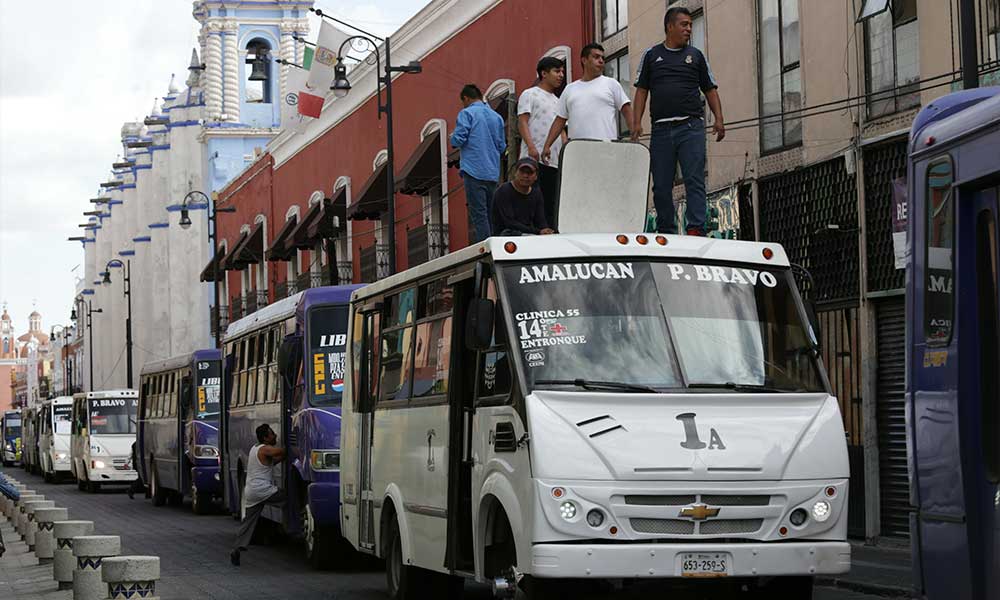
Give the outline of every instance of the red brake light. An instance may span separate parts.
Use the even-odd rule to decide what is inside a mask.
[[[506,252],[512,254],[516,252],[517,248],[516,244],[513,242],[508,241],[504,244],[504,248]]]
[[[772,249],[768,248],[770,247],[765,247],[762,252],[763,257],[767,260],[771,260],[772,259],[774,254]]]
[[[620,244],[625,245],[629,242],[627,236],[620,234],[616,236],[616,239]]]
[[[636,235],[636,240],[640,245],[644,245],[648,244],[648,238],[644,235]]]

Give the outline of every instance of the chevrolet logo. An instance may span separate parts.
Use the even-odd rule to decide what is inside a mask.
[[[678,516],[687,517],[699,521],[704,520],[708,518],[717,516],[720,510],[719,508],[710,507],[704,504],[695,504],[695,505],[683,508],[680,512]]]

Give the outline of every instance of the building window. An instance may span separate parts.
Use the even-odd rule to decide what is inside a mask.
[[[627,50],[606,59],[604,71],[605,75],[619,81],[628,96],[631,97],[633,90],[630,74],[628,53]],[[620,110],[617,114],[619,138],[620,139],[630,134],[630,124],[626,120]]]
[[[692,14],[692,31],[690,40],[690,44],[704,53],[706,52],[706,40],[705,19],[703,11],[698,11]]]
[[[602,20],[602,32],[605,39],[626,28],[628,24],[628,0],[601,0]]]
[[[250,103],[257,103],[268,104],[272,102],[271,98],[270,83],[271,67],[270,46],[266,41],[256,38],[247,43],[244,74],[245,78],[245,102]]]
[[[870,119],[918,106],[920,101],[918,88],[920,76],[919,55],[919,34],[916,5],[916,0],[897,0],[892,3],[892,10],[886,10],[868,19],[865,23],[866,45],[866,74],[868,94],[868,112]]]
[[[800,36],[798,6],[798,0],[759,0],[760,33],[760,56],[761,114],[763,118],[761,126],[761,143],[763,152],[769,152],[801,144],[802,138],[801,118],[794,112],[801,108]]]

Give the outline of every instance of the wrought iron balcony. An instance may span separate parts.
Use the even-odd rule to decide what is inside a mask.
[[[231,298],[230,311],[230,317],[232,321],[240,320],[244,315],[243,304],[243,300],[241,296],[235,296]]]
[[[276,300],[292,296],[296,293],[296,282],[293,280],[289,281],[285,281],[274,285],[275,295]]]
[[[409,229],[407,233],[408,253],[408,266],[412,267],[442,256],[448,252],[448,229],[446,225],[434,223],[427,223],[419,227]]]
[[[296,287],[297,291],[301,291],[312,287],[312,278],[310,272],[300,273],[296,279]]]
[[[253,314],[258,309],[257,302],[257,294],[254,292],[250,292],[242,297],[245,315]]]
[[[353,282],[353,265],[351,261],[337,261],[337,269],[339,281],[339,285],[345,285]]]
[[[216,325],[218,321],[218,330],[221,332],[225,332],[229,323],[229,308],[226,304],[212,309],[212,328],[213,334],[216,329]],[[219,322],[220,316],[221,314],[221,322]]]
[[[265,288],[264,290],[256,290],[256,304],[258,310],[268,305],[269,301],[268,292]]]

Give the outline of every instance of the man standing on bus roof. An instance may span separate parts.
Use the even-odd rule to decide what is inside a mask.
[[[259,443],[250,449],[247,464],[246,484],[243,493],[243,517],[230,558],[233,566],[240,566],[240,551],[247,550],[259,519],[265,505],[280,505],[285,499],[284,493],[273,483],[272,468],[284,460],[286,456],[285,450],[276,446],[277,436],[268,424],[262,424],[255,429]]]
[[[637,141],[642,133],[641,123],[648,96],[652,94],[651,111],[652,130],[650,144],[654,202],[657,214],[656,229],[657,233],[677,233],[672,191],[677,162],[685,179],[687,234],[703,236],[706,216],[705,168],[706,164],[706,144],[702,92],[714,116],[713,130],[719,143],[726,135],[718,87],[704,54],[690,44],[692,21],[691,12],[685,7],[672,7],[665,13],[664,24],[666,36],[665,42],[647,49],[640,60],[635,85],[632,138]]]
[[[466,201],[474,228],[475,242],[485,240],[493,234],[490,219],[492,197],[496,189],[500,174],[500,158],[506,147],[506,136],[504,122],[500,114],[484,102],[482,93],[475,84],[467,84],[461,89],[460,98],[463,108],[458,115],[455,129],[450,138],[451,145],[461,150],[460,173],[463,179]]]

